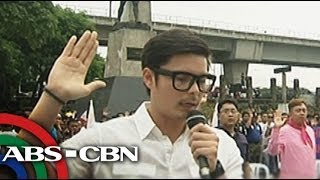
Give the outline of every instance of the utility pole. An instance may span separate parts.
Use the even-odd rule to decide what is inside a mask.
[[[287,103],[287,95],[286,80],[286,72],[291,72],[291,66],[289,65],[286,67],[278,68],[274,69],[274,73],[276,74],[278,73],[282,73],[282,99],[283,103]]]
[[[109,16],[111,19],[112,11],[112,1],[109,1]]]

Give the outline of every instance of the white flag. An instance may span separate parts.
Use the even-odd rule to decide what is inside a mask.
[[[87,111],[88,110],[84,111],[82,115],[81,114],[80,119],[85,120],[83,121],[87,121]]]
[[[220,103],[216,102],[213,115],[212,119],[212,123],[211,121],[213,127],[217,127],[218,125],[218,109],[217,111],[218,107],[218,104]]]
[[[91,98],[90,102],[89,111],[87,124],[87,128],[90,128],[94,126],[95,122],[95,117],[94,110],[93,101]]]

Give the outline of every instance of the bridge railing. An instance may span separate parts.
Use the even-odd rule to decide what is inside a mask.
[[[269,26],[260,26],[244,25],[232,23],[230,23],[222,21],[218,21],[210,19],[206,19],[194,18],[179,16],[174,16],[159,14],[153,14],[152,20],[154,21],[161,22],[165,22],[169,23],[176,24],[191,26],[205,27],[212,28],[237,31],[254,33],[281,36],[289,37],[302,38],[309,39],[320,40],[320,34],[308,32],[301,32],[290,30],[292,29],[277,28]]]
[[[231,30],[236,31],[253,33],[270,35],[288,37],[307,39],[316,40],[320,40],[320,34],[316,33],[306,32],[300,32],[289,29],[270,27],[272,26],[257,26],[238,24],[220,21],[218,21],[211,19],[207,19],[193,18],[182,16],[174,16],[154,13],[152,15],[152,22],[160,22],[190,26],[196,26],[204,28],[213,28],[227,30]],[[66,7],[72,9],[76,12],[80,12],[80,11],[84,12],[89,15],[99,16],[110,17],[110,14],[114,19],[117,15],[117,10],[114,10],[110,13],[107,2],[105,8],[101,7],[87,7],[76,5],[61,5],[62,7]]]
[[[68,8],[73,10],[77,13],[82,12],[86,13],[87,15],[102,16],[106,17],[110,17],[110,12],[109,8],[100,7],[89,7],[77,5],[67,4],[59,4],[60,6],[64,8]],[[111,15],[112,13],[112,18],[115,13],[116,15],[116,11],[114,10],[112,10]],[[106,7],[108,6],[107,2],[106,4]]]

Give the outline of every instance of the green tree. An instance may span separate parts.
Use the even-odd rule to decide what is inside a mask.
[[[202,113],[204,114],[208,121],[212,119],[213,117],[214,112],[215,108],[215,104],[217,104],[213,101],[208,101],[206,102],[201,104],[200,108]]]
[[[86,29],[95,30],[94,24],[83,12],[77,13],[70,9],[64,9],[59,6],[55,6],[49,1],[35,1],[27,2],[18,1],[14,2],[0,2],[0,59],[1,63],[0,70],[0,110],[8,108],[13,100],[18,91],[19,83],[29,81],[35,81],[31,88],[33,93],[32,94],[33,100],[38,89],[42,89],[43,84],[46,80],[50,70],[55,60],[62,51],[69,38],[73,35],[80,36]],[[87,80],[91,80],[97,77],[101,78],[103,74],[103,59],[96,56],[99,59],[94,61],[89,71]]]
[[[91,65],[86,78],[85,82],[87,83],[92,81],[97,78],[100,79],[104,78],[103,77],[104,70],[105,64],[105,60],[101,56],[97,55],[96,56],[93,63]]]

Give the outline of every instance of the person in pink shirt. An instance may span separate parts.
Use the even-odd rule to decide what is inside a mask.
[[[313,179],[317,178],[316,165],[316,154],[315,135],[313,130],[310,126],[306,125],[307,109],[306,103],[300,99],[294,99],[289,102],[289,119],[285,121],[281,119],[281,112],[276,111],[274,122],[275,120],[275,125],[272,131],[271,138],[269,142],[268,149],[268,153],[272,155],[280,155],[281,166],[279,178],[282,179],[300,179],[304,178],[309,179]]]

